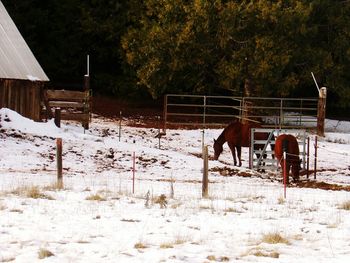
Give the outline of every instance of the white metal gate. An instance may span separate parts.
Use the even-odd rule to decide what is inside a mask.
[[[251,131],[250,140],[251,140],[249,152],[249,165],[250,169],[259,170],[272,170],[277,171],[278,167],[277,159],[273,158],[274,152],[275,138],[281,134],[291,134],[295,136],[298,142],[299,146],[300,157],[302,161],[301,165],[302,167],[302,171],[308,169],[309,157],[308,137],[305,130],[295,129],[279,129],[257,128],[252,128]],[[256,133],[260,133],[262,132],[270,134],[266,140],[260,140],[256,139]],[[263,149],[257,149],[256,145],[264,145]],[[267,158],[263,158],[265,154]]]

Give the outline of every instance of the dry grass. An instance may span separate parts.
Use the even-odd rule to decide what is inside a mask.
[[[178,203],[174,203],[170,206],[172,209],[176,209],[178,208],[183,204],[181,202],[176,202]]]
[[[279,197],[278,200],[278,204],[283,205],[281,204],[285,204],[286,201],[284,197]]]
[[[278,233],[276,232],[272,233],[264,234],[262,238],[262,242],[272,244],[282,243],[285,244],[290,244],[290,242],[285,238]]]
[[[160,245],[161,250],[162,249],[167,249],[175,247],[174,246],[174,244],[170,243],[163,243],[161,244]]]
[[[350,210],[350,201],[346,201],[342,203],[339,207],[340,209],[349,210]]]
[[[61,182],[56,182],[54,183],[53,183],[49,185],[43,187],[43,190],[48,191],[54,191],[63,190],[65,189],[63,183]]]
[[[6,205],[5,205],[0,202],[0,211],[7,209]]]
[[[40,259],[42,259],[53,256],[55,255],[50,251],[46,249],[41,248],[38,253],[39,260]]]
[[[22,214],[23,212],[23,210],[19,209],[11,209],[10,212],[13,212]]]
[[[228,208],[223,211],[226,212],[229,213],[227,212],[234,213],[240,213],[240,211],[239,211],[235,208]]]
[[[251,249],[242,255],[243,257],[252,255],[258,257],[264,257],[275,258],[279,258],[279,253],[275,251],[262,251],[262,248],[258,247],[256,247]]]
[[[1,261],[2,262],[14,262],[16,258],[12,257],[3,257]]]
[[[210,255],[206,257],[208,258],[207,259],[210,261],[223,262],[227,262],[231,260],[227,257],[225,256],[218,257],[217,259],[214,255]]]
[[[43,199],[54,200],[54,198],[53,197],[42,192],[38,186],[29,186],[31,187],[25,186],[27,187],[20,187],[15,189],[8,193],[15,195],[22,196],[24,196],[29,198],[38,199]]]
[[[174,242],[175,245],[180,245],[185,243],[189,241],[189,239],[184,237],[177,237],[175,241]]]
[[[41,192],[39,188],[40,187],[34,186],[27,189],[26,190],[26,195],[28,198],[39,199],[43,199],[54,200],[54,198],[49,195],[46,194]]]
[[[88,244],[91,242],[84,240],[78,240],[77,243],[80,244]]]
[[[161,209],[166,208],[168,203],[166,199],[166,195],[162,194],[161,195],[157,197],[152,201],[156,204],[159,204]]]
[[[275,258],[279,258],[280,253],[279,255],[279,253],[274,251],[275,252],[270,252],[256,251],[256,252],[251,255],[253,255],[257,257],[266,257]]]
[[[143,249],[148,248],[148,246],[141,242],[139,242],[135,244],[134,247],[136,249]]]
[[[160,244],[160,248],[165,249],[169,248],[173,248],[174,246],[183,244],[191,240],[187,237],[182,235],[178,235],[173,241],[169,242],[165,242]]]
[[[106,201],[106,198],[103,197],[98,194],[93,194],[95,195],[91,195],[85,198],[86,200],[93,201]]]

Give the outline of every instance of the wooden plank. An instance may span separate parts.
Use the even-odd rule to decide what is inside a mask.
[[[49,101],[48,103],[50,107],[54,107],[67,108],[84,108],[86,104],[82,102],[78,102],[64,101]]]
[[[49,101],[50,100],[61,100],[66,101],[64,100],[71,101],[81,101],[85,100],[89,98],[89,92],[74,91],[60,90],[46,90],[46,95]]]

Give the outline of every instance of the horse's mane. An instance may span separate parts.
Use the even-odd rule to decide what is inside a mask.
[[[228,132],[232,134],[232,128],[235,132],[233,133],[236,134],[240,132],[241,124],[240,120],[235,118],[228,126],[227,125],[219,136],[216,141],[221,144],[224,144],[227,140],[227,134]]]

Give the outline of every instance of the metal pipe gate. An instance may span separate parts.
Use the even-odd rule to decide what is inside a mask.
[[[309,147],[307,147],[308,137],[306,131],[302,129],[282,129],[260,128],[252,128],[250,136],[249,161],[249,168],[256,170],[268,170],[277,171],[278,167],[279,167],[276,159],[271,156],[275,153],[271,146],[275,144],[275,140],[271,138],[277,138],[281,134],[290,134],[294,135],[297,139],[299,146],[300,157],[302,161],[302,171],[307,170],[308,166]],[[262,132],[269,133],[268,140],[257,140],[255,135]],[[255,150],[254,146],[258,144],[264,146],[262,150]],[[267,155],[266,159],[262,159],[265,154]],[[261,156],[258,159],[257,154]]]
[[[164,133],[168,126],[189,126],[202,128],[213,127],[220,127],[225,126],[235,118],[256,122],[264,122],[263,126],[278,129],[307,129],[316,130],[318,123],[317,117],[318,113],[318,98],[273,98],[251,97],[212,96],[167,94],[164,98],[164,110],[163,115],[164,125],[163,129]]]

